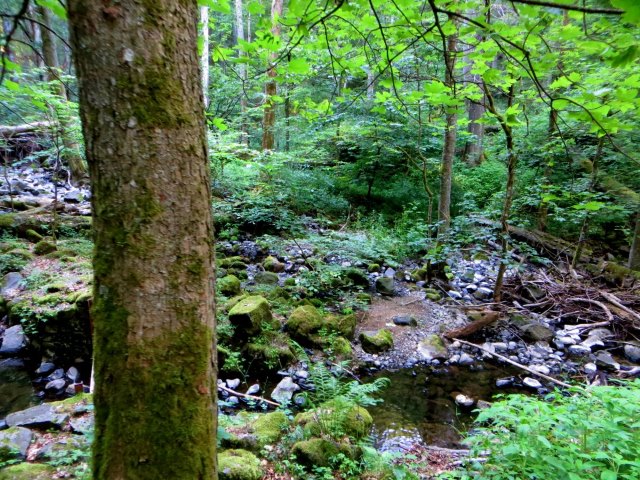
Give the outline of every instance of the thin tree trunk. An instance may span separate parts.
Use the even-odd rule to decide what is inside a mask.
[[[38,68],[43,68],[45,65],[43,61],[42,56],[37,52],[42,52],[43,48],[42,43],[42,36],[40,24],[33,21],[31,23],[31,31],[33,36],[33,40],[35,49],[34,54],[34,65]],[[30,4],[28,12],[31,18],[35,18],[34,6]]]
[[[269,68],[267,73],[268,79],[265,85],[265,102],[263,122],[262,150],[274,150],[275,146],[275,136],[274,131],[276,119],[276,105],[273,98],[277,93],[277,84],[275,80],[277,74],[275,66],[273,63],[277,57],[277,53],[272,53]],[[282,15],[283,7],[283,0],[272,0],[271,15],[272,26],[271,31],[272,35],[276,38],[280,36],[281,30],[279,19]]]
[[[455,156],[455,152],[457,133],[457,107],[447,107],[445,126],[444,144],[441,165],[440,190],[438,210],[438,237],[440,242],[448,232],[451,220],[450,211],[452,177],[453,163]],[[447,37],[444,55],[446,71],[445,78],[445,84],[455,96],[455,85],[454,70],[456,61],[457,33]]]
[[[247,117],[246,119],[248,105],[247,100],[247,92],[246,94],[248,77],[247,65],[243,63],[239,63],[238,67],[239,71],[239,75],[242,83],[242,88],[240,101],[241,111],[241,126],[240,143],[249,146],[248,127]],[[245,41],[243,14],[243,5],[242,0],[235,0],[235,18],[236,38],[238,42]],[[244,50],[239,50],[240,58],[245,56]]]
[[[52,26],[51,15],[48,8],[41,6],[36,6],[42,23],[45,27],[42,32],[42,54],[47,70],[47,81],[51,83],[56,93],[64,103],[68,100],[66,89],[60,77],[61,73],[58,59],[55,36],[51,30]],[[81,183],[86,180],[88,172],[85,162],[80,153],[80,148],[77,142],[73,137],[71,130],[71,125],[70,112],[66,111],[57,111],[56,115],[60,125],[60,134],[64,151],[62,156],[69,168],[71,175],[71,179],[73,183]]]
[[[203,40],[202,50],[200,60],[202,81],[202,87],[205,109],[207,109],[209,105],[209,60],[210,56],[209,49],[209,7],[201,6],[200,9],[200,23],[201,33]]]
[[[628,266],[631,270],[635,270],[640,271],[640,212],[636,212],[636,216],[634,234],[630,251],[628,262]]]
[[[208,480],[216,478],[216,363],[213,266],[213,236],[206,135],[197,46],[198,2],[181,0],[125,1],[106,7],[102,2],[68,0],[68,12],[79,90],[80,108],[91,178],[95,251],[93,304],[95,379],[95,437],[93,447],[93,478],[97,480],[136,479]]]

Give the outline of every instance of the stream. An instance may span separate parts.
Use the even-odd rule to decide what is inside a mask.
[[[374,419],[373,436],[376,448],[383,451],[401,451],[409,448],[414,444],[432,445],[447,448],[461,448],[463,435],[471,428],[475,415],[476,406],[465,408],[456,404],[455,397],[461,393],[475,400],[483,400],[489,402],[498,394],[515,393],[523,393],[522,389],[496,387],[496,379],[513,376],[520,372],[508,367],[483,364],[481,368],[477,367],[449,366],[445,368],[419,367],[394,371],[381,371],[366,380],[371,381],[382,376],[391,379],[391,386],[385,390],[380,395],[384,402],[376,406],[368,408]]]

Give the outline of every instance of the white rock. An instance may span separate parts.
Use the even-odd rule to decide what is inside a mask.
[[[533,378],[529,377],[525,377],[523,380],[523,384],[528,387],[533,389],[537,389],[542,387],[543,385],[537,380]]]
[[[474,405],[475,404],[475,400],[474,399],[463,394],[457,394],[455,398],[455,402],[459,405],[468,408]]]

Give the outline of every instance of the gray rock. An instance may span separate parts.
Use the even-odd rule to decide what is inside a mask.
[[[36,374],[41,375],[46,375],[52,372],[55,368],[55,364],[54,364],[50,362],[42,362],[39,367],[35,372]]]
[[[88,441],[85,436],[75,435],[70,437],[58,438],[53,441],[46,444],[39,450],[36,456],[36,459],[41,460],[45,460],[55,458],[64,453],[62,452],[68,452],[72,450],[79,450],[84,448],[88,448]]]
[[[455,398],[455,402],[457,405],[462,406],[466,408],[470,408],[471,407],[475,404],[475,400],[474,399],[463,394],[457,394]]]
[[[533,378],[529,377],[525,377],[523,380],[523,385],[524,385],[529,388],[536,389],[540,389],[543,385],[539,381]]]
[[[0,369],[24,369],[26,366],[24,360],[17,358],[9,358],[0,360]]]
[[[63,378],[65,376],[65,372],[64,371],[62,368],[58,368],[47,377],[48,380],[55,380]]]
[[[270,272],[261,271],[261,272],[256,273],[254,278],[255,282],[259,284],[270,285],[277,285],[279,282],[279,278],[276,273]]]
[[[390,296],[394,295],[394,279],[391,277],[384,276],[386,277],[377,277],[375,284],[376,289],[380,294]]]
[[[530,323],[520,327],[520,329],[525,339],[531,341],[550,341],[554,336],[554,332],[549,328],[539,323]]]
[[[50,392],[56,392],[65,388],[66,384],[66,382],[64,378],[53,380],[52,380],[45,385],[45,391]]]
[[[593,347],[604,347],[604,344],[600,337],[594,336],[589,336],[587,339],[582,342],[581,341],[581,345],[591,348],[593,351]]]
[[[575,339],[573,337],[569,336],[560,336],[555,338],[565,346],[575,345],[577,343]]]
[[[460,277],[462,281],[469,283],[473,282],[475,277],[475,270],[471,268],[467,268],[464,272],[461,277]]]
[[[291,401],[295,392],[299,391],[300,387],[294,383],[291,377],[285,377],[280,381],[271,394],[271,398],[280,404],[285,405]]]
[[[494,344],[493,342],[493,347],[496,352],[503,352],[507,351],[508,347],[506,343],[500,342],[495,342]]]
[[[395,269],[388,267],[383,274],[384,277],[390,278],[394,278],[396,274],[396,270],[393,270]]]
[[[255,395],[260,392],[260,388],[259,384],[252,384],[248,389],[246,393],[248,395]]]
[[[486,300],[492,298],[493,294],[492,290],[486,287],[479,287],[473,294],[474,298],[478,299],[479,300]]]
[[[294,374],[295,377],[300,379],[304,380],[308,379],[309,375],[309,371],[305,370],[300,369],[302,370],[297,370]]]
[[[234,390],[236,390],[239,386],[241,382],[241,380],[239,379],[228,379],[230,380],[226,380],[226,385],[229,389]]]
[[[238,397],[234,396],[231,396],[226,399],[226,402],[232,406],[238,405],[240,403]]]
[[[3,277],[2,286],[0,289],[0,295],[5,296],[11,290],[19,287],[24,278],[20,273],[16,272],[9,272]]]
[[[596,337],[602,340],[606,340],[606,339],[614,337],[614,333],[610,330],[606,328],[596,328],[589,331],[588,336],[589,337]]]
[[[490,402],[483,400],[478,400],[476,404],[476,407],[481,410],[483,410],[491,407],[492,404]]]
[[[8,328],[4,333],[2,340],[2,345],[0,348],[0,356],[11,356],[21,354],[27,344],[27,340],[21,325],[15,325],[15,326]]]
[[[454,299],[457,300],[462,299],[462,294],[459,292],[455,290],[449,290],[447,293],[449,297]]]
[[[0,432],[0,455],[3,461],[12,458],[25,459],[27,454],[28,449],[35,434],[29,429],[21,427],[15,427],[4,431]]]
[[[592,375],[596,373],[597,372],[597,368],[596,364],[592,363],[586,363],[583,367],[584,372],[588,375]]]
[[[448,357],[448,350],[442,340],[438,335],[433,334],[428,336],[418,344],[418,348],[417,350],[419,357],[423,360],[430,361],[439,358],[443,359]]]
[[[83,193],[79,190],[73,190],[68,192],[64,195],[63,199],[65,203],[81,203],[84,199]]]
[[[533,371],[546,375],[549,375],[550,371],[549,367],[548,367],[544,365],[531,365],[529,368]]]
[[[467,292],[473,294],[476,290],[477,292],[478,287],[477,285],[470,283],[472,284],[469,284],[464,287]]]
[[[460,355],[459,364],[462,365],[470,365],[474,363],[474,359],[468,354],[464,352]]]
[[[406,315],[397,315],[399,316],[394,316],[392,320],[395,325],[404,326],[417,326],[417,321],[415,317],[414,316]]]
[[[9,414],[6,418],[7,425],[11,427],[18,426],[33,428],[43,428],[41,429],[54,428],[59,429],[63,427],[69,419],[69,415],[65,413],[59,413],[49,404],[42,404],[25,410]]]
[[[500,388],[502,388],[513,385],[514,381],[513,377],[509,377],[507,378],[497,379],[496,382],[496,386]]]
[[[605,351],[601,351],[596,354],[595,362],[597,366],[602,368],[606,370],[616,371],[620,369],[620,364],[614,360],[610,353]]]
[[[66,377],[72,382],[74,383],[78,383],[81,379],[81,377],[80,373],[77,368],[72,366],[68,369],[66,373]]]
[[[583,356],[587,355],[591,353],[591,349],[589,347],[582,345],[571,345],[568,349],[569,354],[576,356]]]
[[[634,363],[640,363],[640,345],[634,344],[626,344],[624,347],[624,354],[628,360]]]

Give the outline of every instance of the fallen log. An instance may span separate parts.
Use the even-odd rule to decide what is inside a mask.
[[[40,122],[36,122],[14,126],[0,126],[0,136],[5,138],[9,138],[29,133],[37,133],[48,130],[57,125],[55,122],[45,121]]]
[[[444,336],[451,339],[455,337],[467,337],[475,333],[490,324],[496,321],[499,317],[500,313],[496,311],[478,311],[474,312],[469,312],[468,315],[473,321],[463,327],[445,332]]]

